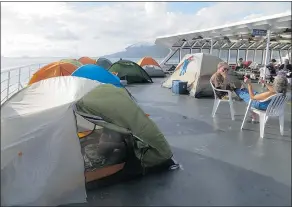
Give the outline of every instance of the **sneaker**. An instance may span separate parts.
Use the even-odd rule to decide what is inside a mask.
[[[260,122],[254,119],[252,119],[251,122],[253,124],[258,124]]]

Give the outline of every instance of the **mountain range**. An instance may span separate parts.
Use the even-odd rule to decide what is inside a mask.
[[[169,49],[161,46],[155,45],[154,43],[144,42],[140,42],[125,48],[125,51],[122,51],[107,55],[106,55],[102,57],[109,58],[140,58],[145,56],[149,56],[157,58],[163,58],[169,53]]]

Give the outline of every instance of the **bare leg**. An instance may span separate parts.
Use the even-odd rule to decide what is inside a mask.
[[[258,115],[256,113],[252,112],[251,113],[252,123],[258,123]]]

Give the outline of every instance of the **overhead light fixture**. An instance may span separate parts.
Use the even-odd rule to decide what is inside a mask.
[[[228,45],[229,44],[231,43],[230,39],[226,36],[224,36],[223,39],[227,41]]]
[[[180,40],[183,42],[184,42],[188,41],[185,39]]]
[[[203,38],[200,34],[198,37],[195,37],[191,39],[193,40],[203,39]]]

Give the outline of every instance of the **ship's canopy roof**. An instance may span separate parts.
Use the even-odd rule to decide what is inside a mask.
[[[155,42],[156,44],[164,46],[168,48],[174,48],[179,47],[183,48],[198,47],[210,47],[211,42],[210,39],[214,40],[213,41],[213,48],[229,48],[240,49],[238,48],[247,49],[264,49],[266,46],[266,36],[253,36],[252,33],[253,29],[266,30],[271,30],[270,43],[270,49],[291,49],[291,12],[287,12],[273,15],[267,17],[263,17],[251,20],[247,20],[227,25],[212,28],[193,31],[187,33],[183,33],[163,36],[157,38]]]

